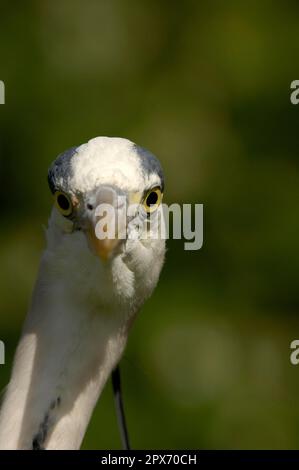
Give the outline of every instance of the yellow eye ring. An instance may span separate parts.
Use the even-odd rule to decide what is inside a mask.
[[[61,191],[56,191],[54,195],[54,202],[56,207],[63,216],[70,216],[73,210],[72,202],[70,197],[65,193]]]
[[[143,206],[147,213],[151,213],[155,211],[161,203],[162,197],[163,196],[159,186],[148,191],[143,201]]]

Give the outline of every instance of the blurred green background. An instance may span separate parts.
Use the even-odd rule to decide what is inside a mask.
[[[133,448],[296,448],[299,444],[299,368],[290,364],[290,342],[299,337],[299,291],[298,206],[299,196],[298,141],[299,108],[290,104],[290,82],[299,78],[299,3],[294,0],[263,1],[75,0],[14,2],[1,0],[0,57],[0,78],[6,84],[6,104],[0,107],[0,186],[1,190],[0,277],[0,337],[6,344],[7,363],[0,367],[0,388],[8,381],[12,358],[30,297],[44,243],[43,229],[51,208],[51,199],[46,180],[48,166],[58,153],[98,135],[126,137],[149,149],[161,159],[166,175],[166,202],[198,202],[204,204],[204,246],[199,252],[187,252],[180,241],[169,241],[166,263],[157,289],[136,320],[122,364],[125,405]],[[83,445],[84,449],[121,448],[109,382],[95,411]]]

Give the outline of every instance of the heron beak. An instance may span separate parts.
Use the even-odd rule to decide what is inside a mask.
[[[96,197],[96,205],[89,219],[89,222],[86,234],[89,246],[92,252],[104,262],[111,258],[116,249],[125,237],[126,231],[126,216],[124,199],[121,198],[116,189],[108,186],[101,186],[97,192]]]
[[[114,250],[120,243],[121,240],[117,238],[113,239],[106,238],[104,239],[98,239],[96,235],[95,228],[91,226],[91,229],[87,231],[87,236],[88,242],[92,252],[99,256],[101,260],[105,262],[111,257]]]

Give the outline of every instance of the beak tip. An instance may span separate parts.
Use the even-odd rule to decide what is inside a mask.
[[[91,250],[94,254],[100,258],[103,263],[107,263],[112,257],[115,248],[116,248],[120,241],[119,239],[98,239],[93,231],[92,231],[87,234],[88,243]]]

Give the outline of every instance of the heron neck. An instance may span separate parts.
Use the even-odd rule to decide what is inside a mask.
[[[55,263],[45,257],[41,264],[40,271],[21,339],[17,348],[11,380],[7,390],[0,416],[0,449],[76,449],[80,448],[92,412],[110,373],[119,360],[125,345],[127,336],[127,322],[121,312],[108,312],[100,308],[95,299],[87,304],[85,296],[76,295],[81,284],[75,284],[77,291],[73,291],[69,282],[67,289],[61,282],[60,275],[56,280],[53,274]]]

